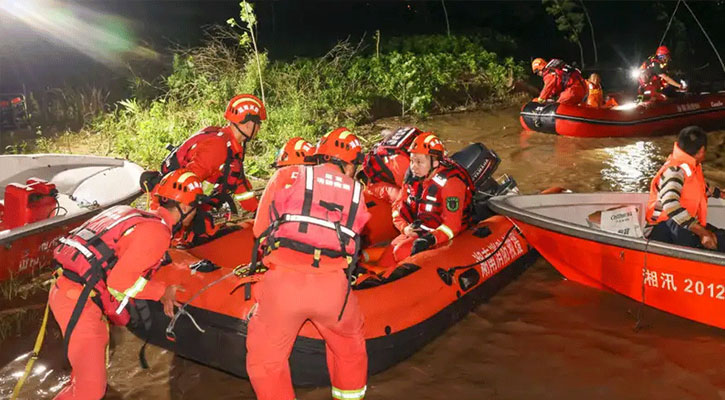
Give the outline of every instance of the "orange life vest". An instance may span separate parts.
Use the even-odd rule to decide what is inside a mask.
[[[661,212],[657,220],[653,220],[653,215],[658,198],[657,185],[659,184],[660,178],[667,168],[675,166],[679,167],[685,171],[685,179],[683,183],[680,199],[681,206],[687,210],[689,214],[696,218],[701,225],[705,226],[707,222],[707,203],[706,184],[701,165],[697,163],[693,157],[682,150],[676,143],[673,152],[668,158],[664,165],[660,169],[652,181],[650,188],[650,194],[646,212],[647,221],[651,224],[666,221],[669,217],[666,212]]]
[[[273,221],[269,235],[269,252],[279,247],[285,247],[315,256],[312,266],[319,269],[321,255],[328,257],[347,257],[349,264],[359,248],[359,237],[366,221],[357,215],[362,197],[363,185],[340,172],[336,172],[326,164],[315,166],[300,166],[298,177],[292,185],[276,194],[270,208],[271,216]]]
[[[664,72],[667,67],[667,63],[662,62],[657,59],[656,56],[650,56],[640,67],[639,84],[641,93],[646,88],[646,90],[662,91],[667,84],[654,71],[654,67],[659,67],[660,71]]]
[[[570,87],[578,85],[586,89],[586,85],[579,69],[573,67],[567,64],[563,61],[559,59],[552,59],[545,67],[543,73],[546,74],[552,73],[557,75],[558,79],[558,85],[556,88],[555,93],[560,93]]]
[[[450,179],[461,179],[468,187],[462,207],[464,211],[464,226],[470,222],[470,214],[468,210],[471,203],[472,194],[475,190],[468,172],[458,164],[449,159],[444,159],[440,166],[435,172],[432,178],[423,180],[413,180],[410,171],[406,179],[406,183],[403,189],[406,191],[406,196],[400,208],[400,214],[409,224],[417,220],[421,221],[421,228],[427,231],[433,231],[443,223],[441,215],[445,206],[442,196],[442,189]]]
[[[602,88],[600,84],[595,84],[590,81],[587,81],[588,88],[587,105],[589,107],[598,108],[602,106],[603,102],[603,92]]]
[[[162,217],[127,206],[116,206],[94,217],[75,229],[67,236],[59,240],[61,244],[54,249],[54,260],[62,270],[62,276],[84,286],[66,329],[65,341],[67,349],[68,341],[88,298],[92,299],[102,310],[111,322],[116,325],[126,325],[131,318],[125,307],[133,295],[111,292],[106,283],[106,279],[118,260],[117,243],[123,236],[131,231],[137,224],[151,220],[166,225]],[[148,268],[142,282],[146,282],[161,265],[164,260],[160,259],[156,264]],[[141,291],[145,285],[133,286],[136,293]],[[171,238],[171,228],[167,226],[169,230],[169,242]]]

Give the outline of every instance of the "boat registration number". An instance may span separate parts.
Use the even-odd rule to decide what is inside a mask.
[[[725,300],[725,284],[719,284],[703,281],[698,279],[686,278],[676,284],[674,275],[670,273],[659,272],[651,270],[645,270],[644,284],[649,287],[658,288],[674,292],[677,292],[680,288],[686,293],[694,294],[700,296],[705,296],[719,300]]]

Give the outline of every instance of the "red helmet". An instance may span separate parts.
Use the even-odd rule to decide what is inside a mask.
[[[183,169],[179,169],[169,173],[161,179],[153,194],[163,199],[173,200],[181,204],[196,206],[200,196],[204,194],[201,180],[193,173]]]
[[[275,161],[272,165],[275,168],[292,165],[304,165],[315,164],[308,159],[313,153],[313,145],[307,141],[300,137],[294,137],[287,142],[279,151]]]
[[[664,46],[659,46],[656,51],[656,56],[665,56],[665,55],[669,56],[670,54],[668,47]]]
[[[435,157],[441,159],[445,154],[445,148],[441,140],[432,132],[425,132],[416,137],[416,138],[411,145],[409,151],[412,154],[423,154]]]
[[[362,148],[359,139],[345,127],[340,127],[322,137],[318,143],[315,151],[314,156],[318,161],[340,161],[351,164],[360,164],[363,159]]]
[[[260,99],[253,95],[249,94],[236,95],[231,99],[225,111],[224,118],[229,121],[235,123],[244,123],[252,119],[258,119],[259,121],[263,121],[267,119],[265,106]]]
[[[531,66],[534,73],[536,73],[544,69],[547,64],[546,60],[542,58],[535,58],[532,62]]]

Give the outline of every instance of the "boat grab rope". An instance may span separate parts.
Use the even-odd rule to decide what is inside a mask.
[[[174,332],[175,325],[181,315],[185,315],[189,318],[196,329],[201,333],[205,333],[205,330],[201,328],[194,318],[186,309],[187,306],[199,297],[199,296],[212,287],[232,276],[240,277],[240,285],[247,283],[251,283],[256,282],[262,279],[262,275],[246,275],[245,270],[248,274],[249,268],[246,266],[239,265],[230,272],[211,282],[195,293],[188,301],[181,305],[170,321],[165,331],[167,339],[171,341],[176,341],[176,336]]]
[[[678,0],[678,1],[674,10],[670,18],[665,31],[660,41],[658,46],[662,46],[662,44],[670,28],[675,16],[680,4],[682,0]]]
[[[646,304],[645,301],[645,295],[646,281],[648,274],[647,265],[647,261],[648,249],[651,240],[647,237],[645,245],[643,265],[642,270],[641,293],[641,300],[637,312],[635,316],[636,320],[633,330],[637,332],[646,326],[643,322],[644,309]]]
[[[503,239],[493,252],[482,259],[475,262],[467,265],[459,266],[452,267],[447,270],[440,268],[438,270],[439,275],[444,274],[452,278],[455,271],[474,267],[487,261],[497,254],[503,247],[507,241],[512,232],[515,230],[520,234],[521,233],[517,226],[513,225],[506,233],[503,238]]]

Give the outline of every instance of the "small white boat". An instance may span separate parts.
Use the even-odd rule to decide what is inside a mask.
[[[0,235],[0,281],[19,274],[23,274],[48,265],[52,256],[52,251],[60,237],[103,209],[119,204],[128,204],[141,194],[139,178],[144,169],[138,165],[125,160],[107,157],[53,154],[35,154],[31,155],[0,155]]]
[[[709,325],[725,329],[725,254],[707,250],[674,245],[645,239],[640,235],[644,224],[644,212],[648,199],[647,193],[582,193],[495,197],[488,202],[491,209],[510,218],[519,228],[529,243],[567,279],[600,289],[613,291],[661,310]],[[719,227],[725,227],[725,200],[709,199],[708,222]]]

